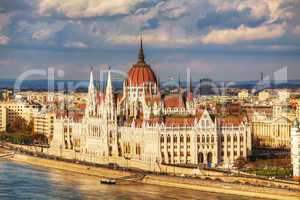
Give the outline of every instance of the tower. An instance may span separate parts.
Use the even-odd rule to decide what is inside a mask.
[[[111,70],[109,66],[108,72],[106,88],[105,93],[105,102],[106,118],[105,117],[106,123],[107,136],[109,139],[109,147],[108,151],[110,156],[112,156],[117,157],[119,154],[118,137],[117,124],[116,109],[115,105],[114,98],[112,83],[112,79]]]
[[[93,115],[95,114],[96,104],[96,92],[94,84],[93,72],[93,68],[91,68],[89,84],[88,89],[87,99],[87,103],[85,113],[86,117],[89,116]]]
[[[142,34],[140,37],[140,47],[138,57],[138,63],[145,63],[145,58],[144,54],[143,45]]]
[[[188,71],[188,80],[186,80],[190,82],[189,83],[187,86],[187,100],[190,102],[194,101],[193,100],[193,92],[192,83],[192,79],[190,73],[190,71]]]
[[[112,82],[111,71],[109,66],[107,81],[105,95],[105,101],[107,113],[107,120],[112,121],[114,121],[116,119],[115,114],[115,108],[113,95]]]
[[[294,120],[291,130],[291,158],[293,169],[293,176],[295,180],[299,180],[300,182],[300,154],[299,156],[300,148],[300,134],[299,123],[297,119]]]

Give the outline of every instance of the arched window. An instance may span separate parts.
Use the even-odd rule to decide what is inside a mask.
[[[187,135],[187,142],[190,142],[190,137],[191,136]]]
[[[231,138],[228,134],[227,138],[227,142],[230,142],[231,140]]]
[[[180,142],[183,143],[184,142],[184,138],[182,134],[180,137]]]
[[[176,142],[177,144],[177,136],[175,135],[173,139],[175,144]]]
[[[164,138],[165,137],[161,136],[160,141],[162,143],[164,143]]]
[[[168,135],[167,138],[167,139],[168,144],[171,140],[170,135]]]
[[[200,143],[200,136],[198,134],[197,138],[197,142]]]
[[[224,142],[224,136],[222,134],[221,138],[221,142]]]

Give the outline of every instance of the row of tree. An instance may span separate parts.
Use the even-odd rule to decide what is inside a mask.
[[[7,131],[2,133],[0,133],[0,140],[3,141],[12,143],[17,144],[23,144],[27,145],[38,144],[42,144],[44,145],[48,143],[48,140],[46,136],[42,134],[34,134],[33,129],[33,120],[28,123],[25,119],[21,118],[18,118],[11,123],[7,125]]]

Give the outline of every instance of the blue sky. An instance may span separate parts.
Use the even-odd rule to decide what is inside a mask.
[[[58,70],[64,70],[64,79],[86,79],[91,66],[99,70],[109,65],[116,69],[127,71],[136,60],[140,31],[143,35],[146,57],[147,61],[163,80],[170,76],[177,77],[179,72],[183,77],[187,67],[191,69],[194,80],[207,77],[217,80],[254,80],[259,78],[261,72],[270,75],[283,67],[288,67],[288,79],[300,79],[300,0],[113,0],[0,0],[0,78],[16,78],[25,71],[32,69],[45,69],[52,67]]]

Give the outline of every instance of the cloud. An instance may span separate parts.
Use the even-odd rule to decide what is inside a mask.
[[[267,18],[266,16],[262,16],[256,17],[257,16],[252,16],[251,12],[251,8],[245,8],[242,10],[236,10],[236,9],[221,11],[223,10],[209,12],[206,16],[199,19],[197,24],[199,29],[203,29],[211,27],[232,28],[236,28],[243,24],[250,27],[255,27],[259,26],[268,19]]]
[[[1,60],[0,58],[0,65],[5,65],[14,64],[17,62],[15,60],[9,59],[3,59]]]
[[[176,30],[175,26],[172,31],[167,31],[168,27],[165,28],[167,29],[161,28],[162,29],[148,30],[147,32],[143,32],[143,39],[144,43],[149,45],[152,46],[165,48],[176,47],[185,47],[191,45],[198,44],[201,42],[200,41],[199,37],[194,36],[190,35],[192,36],[181,37],[187,33],[180,33],[180,30]],[[123,45],[128,45],[137,44],[138,42],[138,35],[116,35],[110,38],[110,43],[114,44]]]
[[[38,31],[33,33],[32,38],[36,40],[45,40],[49,38],[55,31],[54,31],[50,29],[40,29],[42,30],[38,30]]]
[[[10,39],[10,38],[4,35],[0,35],[0,45],[5,45],[9,43]]]
[[[145,0],[87,0],[39,0],[38,3],[38,13],[41,15],[51,15],[55,13],[63,14],[65,16],[69,18],[85,18],[92,17],[105,16],[124,15],[129,14],[140,5],[149,3],[149,1]],[[153,3],[157,2],[156,0],[152,0]]]
[[[17,31],[22,34],[25,35],[25,34],[30,35],[31,39],[38,41],[43,41],[48,40],[55,37],[55,34],[60,31],[65,27],[66,23],[61,21],[39,22],[41,21],[34,22],[30,22],[26,20],[21,20],[17,25]]]
[[[231,44],[239,42],[251,41],[260,40],[268,40],[272,39],[277,38],[283,35],[285,32],[286,25],[284,23],[283,25],[279,24],[280,25],[267,25],[259,27],[253,28],[242,25],[236,29],[214,30],[210,32],[206,35],[201,38],[202,43],[207,44]]]
[[[294,17],[300,14],[294,5],[295,0],[115,0],[18,0],[20,7],[8,0],[4,0],[6,10],[13,10],[18,7],[16,16],[11,19],[0,17],[0,31],[2,27],[2,35],[8,35],[13,45],[52,48],[66,47],[100,49],[113,48],[128,48],[137,43],[139,32],[143,31],[145,43],[154,48],[180,48],[210,50],[221,50],[222,46],[216,47],[208,44],[231,44],[234,49],[244,42],[268,40],[266,45],[289,45],[296,40],[293,30],[293,25],[298,23],[300,19]],[[285,27],[286,31],[280,30],[280,26]],[[22,1],[28,6],[22,5]],[[211,37],[216,35],[218,38]],[[253,33],[258,30],[257,34]]]
[[[299,25],[295,27],[292,32],[293,32],[293,34],[300,36],[300,25]]]
[[[211,0],[211,3],[216,7],[216,11],[220,12],[225,12],[231,10],[243,11],[245,9],[250,11],[250,15],[255,18],[265,18],[269,20],[269,23],[274,22],[281,20],[285,21],[291,19],[294,15],[296,13],[293,13],[292,8],[297,4],[298,0],[243,0]]]
[[[188,12],[189,6],[187,1],[177,0],[172,0],[174,1],[170,1],[162,2],[160,5],[159,12],[162,16],[164,18],[174,20],[178,19],[188,14]]]
[[[142,29],[144,30],[147,29],[153,29],[158,28],[159,24],[159,20],[156,18],[152,18],[148,20],[147,21]]]
[[[67,41],[64,45],[64,47],[71,48],[87,48],[88,46],[84,43],[80,41]]]
[[[0,32],[4,30],[5,28],[10,22],[11,17],[15,14],[13,13],[0,13]]]

